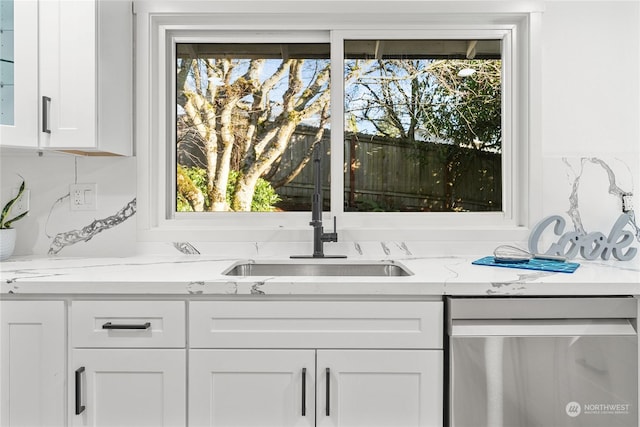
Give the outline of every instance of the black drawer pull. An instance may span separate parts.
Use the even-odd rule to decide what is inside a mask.
[[[51,102],[51,98],[46,96],[42,96],[42,132],[51,134],[50,124],[49,122]]]
[[[302,411],[301,412],[302,416],[306,416],[306,377],[307,371],[306,373],[306,368],[303,368],[302,371],[302,408],[301,406]]]
[[[80,415],[86,409],[84,405],[82,405],[82,392],[81,385],[82,375],[85,371],[85,367],[79,367],[75,372],[75,414]]]
[[[110,321],[102,325],[102,329],[115,330],[145,330],[150,328],[151,324],[149,321],[143,324],[112,324]]]
[[[326,368],[326,416],[329,417],[330,415],[330,368]]]

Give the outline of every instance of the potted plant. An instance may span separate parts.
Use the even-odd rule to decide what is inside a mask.
[[[13,254],[16,238],[16,230],[11,227],[14,222],[21,219],[27,215],[28,211],[26,211],[14,217],[10,217],[11,210],[12,208],[22,195],[25,189],[25,182],[24,178],[16,196],[8,202],[6,204],[3,208],[0,214],[0,261],[8,258]]]

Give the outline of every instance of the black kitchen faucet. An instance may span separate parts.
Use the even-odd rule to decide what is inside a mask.
[[[312,198],[312,219],[309,224],[313,227],[314,234],[313,238],[314,242],[313,255],[292,255],[291,258],[346,258],[346,255],[325,255],[323,249],[324,242],[338,242],[338,235],[336,231],[336,218],[334,215],[334,225],[332,233],[325,233],[322,220],[323,198],[323,192],[321,183],[322,179],[321,143],[318,143],[314,149],[313,168],[314,166],[314,192]]]

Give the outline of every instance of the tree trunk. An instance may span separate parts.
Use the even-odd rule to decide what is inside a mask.
[[[205,198],[201,191],[196,187],[189,177],[185,175],[181,167],[178,164],[177,173],[177,181],[178,193],[184,196],[194,212],[200,212],[204,211]]]
[[[253,174],[249,175],[241,174],[238,177],[236,184],[232,207],[234,211],[243,211],[247,212],[251,211],[251,207],[257,181],[259,175]]]
[[[245,164],[246,167],[241,172],[236,183],[232,207],[235,210],[250,211],[256,183],[259,178],[270,169],[273,164],[283,153],[297,125],[297,121],[288,121],[281,126],[274,144],[268,149],[263,152],[262,156],[250,164]]]

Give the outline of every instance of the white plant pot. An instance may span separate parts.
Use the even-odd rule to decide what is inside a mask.
[[[10,257],[13,253],[15,247],[16,237],[16,229],[9,228],[7,229],[0,229],[0,262]]]

